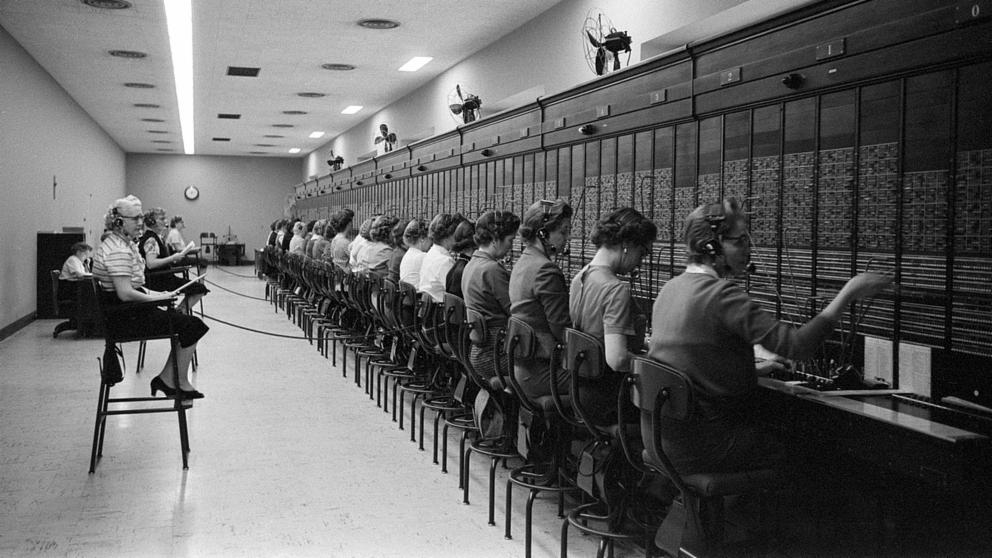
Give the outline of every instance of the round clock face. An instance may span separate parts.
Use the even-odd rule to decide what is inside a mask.
[[[186,199],[190,200],[194,200],[198,198],[199,194],[198,188],[194,186],[189,186],[184,192]]]

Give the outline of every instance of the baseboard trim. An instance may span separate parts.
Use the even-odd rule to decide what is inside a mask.
[[[0,329],[0,341],[12,335],[33,321],[36,316],[36,312],[31,312],[31,313],[23,317]]]

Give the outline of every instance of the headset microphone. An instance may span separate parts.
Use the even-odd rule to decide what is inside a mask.
[[[752,274],[756,273],[756,266],[754,262],[750,261],[746,264],[745,271],[748,274]]]

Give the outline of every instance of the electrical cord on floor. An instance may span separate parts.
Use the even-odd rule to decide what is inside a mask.
[[[254,275],[243,275],[232,272],[225,269],[221,266],[219,264],[215,264],[214,267],[219,270],[225,273],[239,277],[244,278],[255,279],[258,277]]]
[[[292,339],[308,340],[311,338],[304,336],[300,336],[281,334],[259,330],[225,321],[212,316],[200,313],[200,316],[238,329],[269,336]]]
[[[252,296],[240,293],[224,287],[207,279],[203,279],[204,282],[210,285],[225,291],[242,297],[251,299],[256,300],[266,301],[269,299],[258,297]]]

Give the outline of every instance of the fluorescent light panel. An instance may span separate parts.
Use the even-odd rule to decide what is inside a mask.
[[[184,151],[188,155],[194,154],[194,109],[193,76],[192,15],[191,0],[164,0],[173,66]]]
[[[354,114],[362,110],[364,106],[354,105],[350,105],[341,111],[341,114]]]
[[[292,154],[300,153],[301,152],[301,148],[295,147],[290,149],[289,148],[289,153]]]
[[[410,72],[414,72],[420,69],[434,58],[430,57],[413,57],[406,63],[398,69],[399,71]]]
[[[309,136],[309,138],[313,139],[317,139],[323,137],[326,133],[322,131],[313,131]]]

